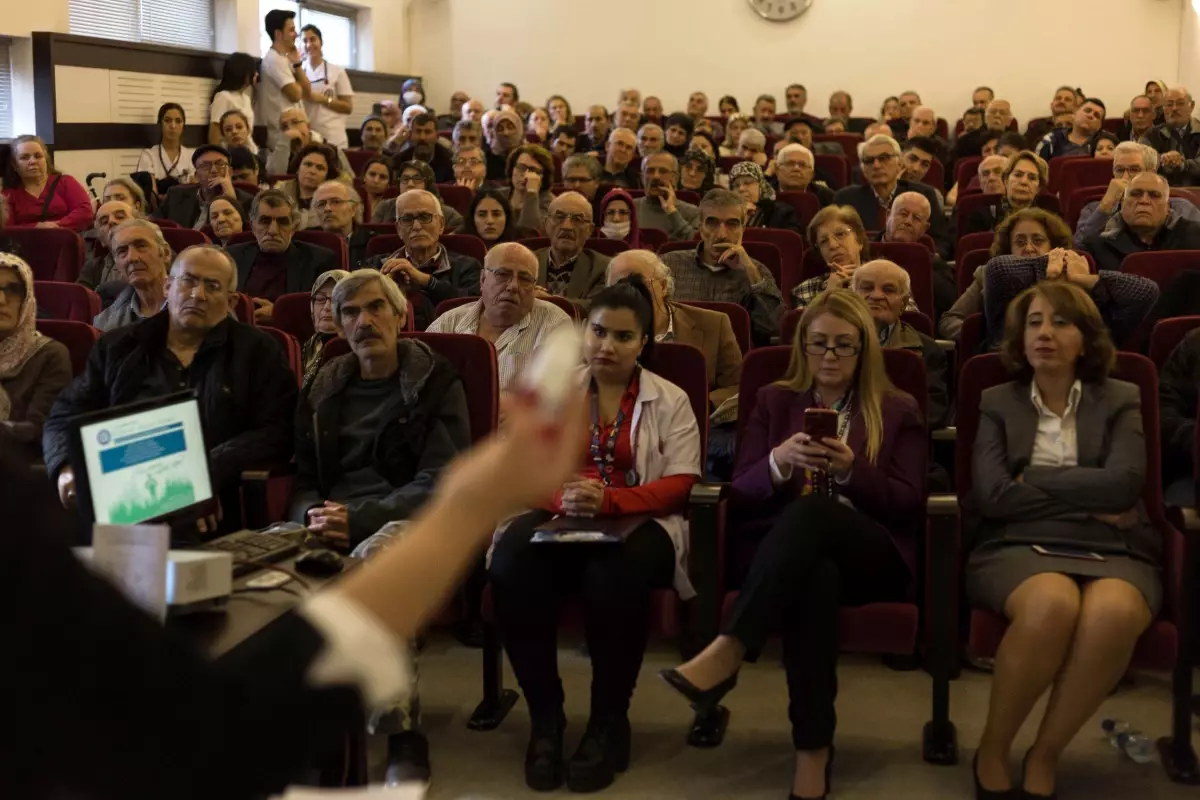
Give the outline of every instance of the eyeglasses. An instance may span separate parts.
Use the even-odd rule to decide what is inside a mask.
[[[515,165],[514,171],[521,174],[531,173],[540,176],[544,174],[544,171],[541,167],[519,163]]]
[[[218,161],[202,162],[196,165],[196,172],[223,171],[230,167],[230,162],[223,160],[216,160]]]
[[[1038,234],[1030,235],[1021,234],[1012,238],[1012,247],[1016,250],[1020,250],[1030,245],[1039,248],[1045,247],[1050,243],[1046,236]]]
[[[1163,107],[1166,109],[1181,108],[1187,108],[1190,104],[1190,102],[1186,100],[1168,100],[1163,103]]]
[[[528,273],[522,272],[514,272],[510,270],[484,267],[484,271],[492,275],[503,285],[509,284],[515,277],[521,289],[528,289],[533,287],[536,283],[536,277]]]
[[[779,162],[778,163],[778,168],[783,169],[797,169],[811,167],[805,160],[784,160]]]
[[[1140,164],[1125,166],[1113,166],[1113,176],[1118,178],[1135,176],[1144,172],[1144,167]]]
[[[564,185],[571,186],[577,186],[598,180],[588,176],[568,176],[563,179]]]
[[[320,307],[331,303],[332,299],[330,295],[324,294],[319,294],[312,296],[310,302],[312,306]]]
[[[584,225],[591,221],[589,217],[580,213],[569,214],[561,211],[552,213],[551,217],[555,223],[561,225],[569,221],[576,225]]]
[[[805,341],[804,346],[805,352],[811,355],[819,356],[823,358],[828,352],[832,351],[837,358],[848,358],[856,356],[862,349],[860,345],[841,343],[830,345],[823,341],[819,342],[813,341]]]
[[[407,228],[411,228],[415,222],[419,222],[423,226],[431,225],[438,216],[430,212],[421,212],[416,214],[405,214],[397,216],[397,222],[400,227]]]
[[[854,233],[850,228],[843,228],[832,232],[827,236],[820,237],[817,242],[818,248],[824,248],[831,244],[831,242],[835,241],[839,242],[843,241],[848,237]]]
[[[202,279],[185,272],[172,279],[177,282],[181,288],[190,293],[198,286],[202,285],[206,294],[217,294],[224,291],[224,287],[220,281],[216,279]]]
[[[484,164],[484,159],[476,157],[474,158],[462,158],[458,159],[454,162],[456,166],[472,167],[481,166]]]
[[[291,215],[278,217],[261,215],[255,220],[255,224],[265,229],[270,228],[272,223],[276,223],[281,230],[293,227],[293,221]]]
[[[314,201],[312,205],[314,209],[319,211],[327,208],[332,209],[337,209],[347,204],[351,204],[355,201],[336,197],[333,198]]]
[[[402,176],[399,179],[399,185],[424,185],[424,179],[420,176],[411,174]]]
[[[870,166],[876,163],[885,164],[896,158],[896,153],[888,152],[872,156],[862,156],[860,160],[863,165]]]

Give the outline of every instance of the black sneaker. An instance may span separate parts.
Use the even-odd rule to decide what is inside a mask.
[[[385,786],[394,786],[398,784],[414,782],[428,784],[431,778],[431,771],[428,742],[424,735],[416,731],[407,731],[388,736],[388,763],[385,779]]]
[[[630,724],[626,714],[593,717],[589,722],[583,738],[577,750],[567,764],[567,785],[570,792],[587,793],[600,791],[612,784],[616,773],[626,772],[630,758]]]
[[[564,714],[560,711],[552,715],[531,718],[531,734],[525,757],[525,777],[527,785],[535,791],[546,792],[557,790],[564,782],[563,741],[566,722]]]

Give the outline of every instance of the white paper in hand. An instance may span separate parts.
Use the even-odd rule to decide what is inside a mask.
[[[93,533],[92,568],[112,581],[132,602],[142,607],[156,619],[165,620],[167,608],[166,592],[168,551],[170,540],[170,527],[163,525],[118,525],[96,524]]]
[[[582,363],[582,334],[575,326],[563,325],[554,330],[541,345],[532,359],[517,379],[518,391],[531,391],[536,394],[539,407],[546,415],[555,417],[562,413],[562,407],[573,383],[578,380],[578,368]]]

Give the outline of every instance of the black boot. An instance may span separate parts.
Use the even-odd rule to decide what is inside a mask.
[[[525,777],[527,785],[533,790],[547,792],[558,789],[564,781],[563,748],[563,740],[566,721],[561,709],[553,714],[536,716],[531,717],[531,734],[525,758]]]
[[[416,731],[406,731],[388,736],[388,763],[385,780],[385,785],[391,786],[400,783],[410,782],[429,783],[431,776],[428,742],[422,734]]]
[[[613,782],[615,773],[627,771],[629,762],[631,732],[627,713],[593,715],[577,750],[567,765],[567,786],[570,791],[580,793],[596,792],[608,787]]]

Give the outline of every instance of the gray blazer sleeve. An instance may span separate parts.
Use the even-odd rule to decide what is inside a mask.
[[[1110,406],[1104,422],[1110,431],[1108,455],[1102,467],[1064,467],[1030,466],[1024,470],[1024,481],[1051,496],[1074,506],[1101,513],[1119,513],[1134,507],[1139,499],[1144,485],[1146,456],[1139,393],[1137,386],[1109,380],[1104,389]],[[1078,438],[1102,436],[1103,432],[1082,429],[1078,430]]]
[[[951,308],[944,313],[938,325],[938,332],[944,338],[957,340],[965,318],[972,314],[983,312],[983,284],[984,266],[980,266],[976,270],[971,284],[955,302]]]
[[[667,215],[668,230],[671,240],[688,240],[695,236],[699,227],[699,212],[698,207],[676,200],[676,212]]]

